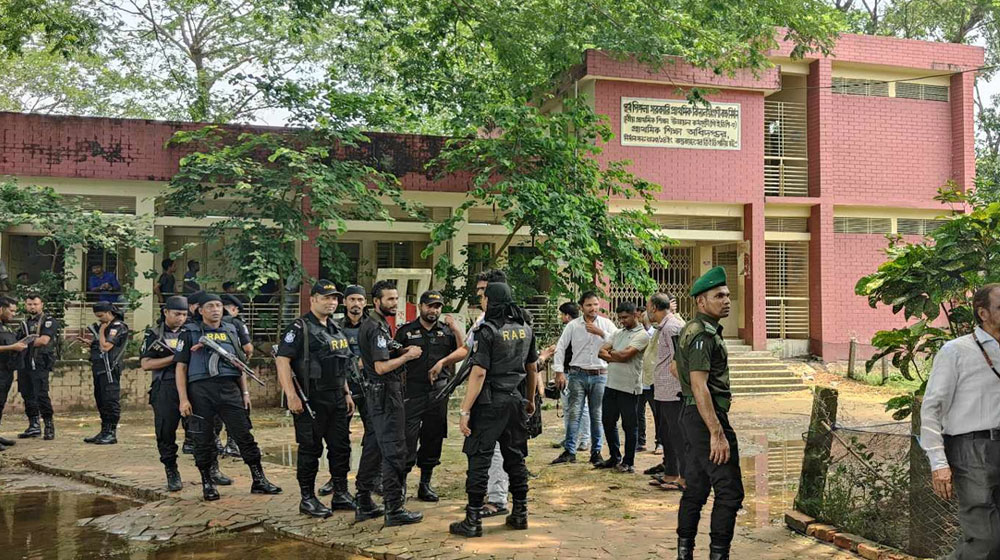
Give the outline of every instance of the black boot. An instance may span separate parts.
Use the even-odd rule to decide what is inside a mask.
[[[371,493],[359,491],[356,496],[355,522],[360,522],[379,517],[384,514],[384,509],[372,500]]]
[[[306,515],[317,518],[328,518],[333,514],[332,510],[323,505],[317,498],[313,489],[314,483],[300,483],[300,492],[301,498],[299,508],[299,512]]]
[[[516,530],[526,530],[528,527],[528,516],[527,501],[514,499],[513,506],[511,514],[506,517],[505,524],[509,527]]]
[[[384,496],[384,489],[382,480],[381,475],[379,475],[374,485],[372,492],[379,496]]]
[[[107,429],[104,433],[104,435],[97,438],[92,442],[95,444],[102,445],[117,444],[117,440],[116,433],[117,426],[114,424],[108,424]]]
[[[481,507],[475,507],[467,504],[465,520],[451,523],[448,530],[452,534],[467,537],[481,537],[483,534],[483,529],[481,521]]]
[[[195,446],[193,441],[190,437],[186,430],[183,444],[181,449],[182,453],[187,454],[194,454],[194,450]]]
[[[432,469],[421,469],[421,477],[418,489],[418,499],[427,502],[439,502],[439,497],[431,486]]]
[[[709,560],[729,560],[730,556],[730,545],[720,545],[710,544],[710,551]]]
[[[54,422],[52,417],[47,417],[43,419],[44,421],[44,433],[43,440],[54,440],[55,436]]]
[[[695,540],[694,538],[682,538],[678,538],[677,553],[677,560],[693,560],[694,556]]]
[[[219,493],[213,481],[210,468],[201,468],[199,470],[201,475],[203,495],[205,501],[214,501],[219,499],[220,497]]]
[[[423,514],[419,512],[413,512],[406,510],[402,503],[388,508],[385,514],[385,527],[391,527],[419,523],[423,518]]]
[[[349,493],[346,479],[339,479],[335,480],[331,479],[333,486],[332,496],[330,508],[333,510],[347,510],[354,511],[357,507],[354,497]]]
[[[6,438],[0,437],[0,445],[4,446],[5,447],[9,447],[14,446],[16,442],[12,440],[10,440]]]
[[[331,477],[324,485],[320,487],[317,493],[320,496],[326,496],[332,494],[334,490],[334,479],[331,475]]]
[[[176,464],[172,466],[165,466],[166,479],[167,483],[167,490],[170,492],[176,492],[182,490],[182,480]]]
[[[227,441],[222,451],[222,456],[228,456],[237,458],[241,458],[241,454],[239,448],[231,438],[227,436]]]
[[[271,483],[265,476],[264,472],[260,463],[249,465],[252,478],[251,493],[258,494],[278,494],[282,492],[281,488]]]
[[[223,455],[224,453],[224,447],[221,441],[219,434],[216,434],[214,442],[215,447],[218,454]]]
[[[39,416],[29,417],[29,426],[22,432],[16,436],[20,439],[33,438],[42,435]]]
[[[213,461],[210,471],[214,483],[218,485],[227,486],[232,484],[232,479],[220,471],[218,457],[216,457]]]
[[[96,440],[104,437],[108,428],[108,424],[103,422],[102,421],[101,430],[96,435],[82,439],[86,443],[95,443]]]

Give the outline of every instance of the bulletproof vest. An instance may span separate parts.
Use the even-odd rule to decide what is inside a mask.
[[[15,323],[4,323],[0,322],[0,345],[5,346],[13,344],[24,337],[22,325]],[[9,372],[20,368],[23,361],[24,352],[4,352],[0,354],[0,371]]]
[[[376,327],[380,332],[381,337],[385,342],[385,347],[389,352],[391,360],[402,355],[403,345],[396,341],[389,330],[386,323],[372,316],[366,320],[375,322]],[[376,373],[372,366],[366,364],[365,371],[366,376],[370,382],[377,383],[382,383],[388,381],[399,381],[403,379],[407,371],[405,363],[395,370],[381,375]]]
[[[215,352],[204,346],[198,351],[191,352],[187,375],[189,383],[218,376],[229,377],[240,377],[242,372],[223,359]],[[210,328],[202,323],[192,326],[186,326],[185,329],[193,333],[191,342],[196,345],[202,336],[208,337],[225,349],[242,360],[244,355],[238,343],[238,335],[233,324],[222,322],[219,328]]]
[[[101,356],[99,337],[93,333],[99,333],[101,325],[98,321],[92,324],[93,334],[94,339],[91,344],[90,351],[90,358],[91,362],[99,367],[98,371],[104,371],[103,359]],[[105,339],[110,342],[112,339],[117,338],[122,330],[127,330],[127,325],[119,319],[115,317],[108,325],[105,330]],[[120,364],[118,359],[125,350],[127,340],[124,344],[116,345],[107,352],[109,365],[114,369],[118,369]]]
[[[301,317],[298,322],[303,328],[303,336],[300,343],[303,347],[292,366],[301,383],[306,376],[322,387],[342,387],[344,378],[348,375],[348,369],[356,359],[350,349],[348,341],[341,330],[332,333],[321,325]]]
[[[54,366],[55,360],[54,349],[58,341],[53,337],[47,345],[39,347],[32,346],[28,351],[28,356],[25,358],[30,361],[27,365],[34,370],[49,370]],[[26,330],[29,335],[40,335],[42,327],[47,321],[52,325],[53,318],[41,312],[39,315],[33,317],[29,316],[26,322]]]
[[[527,376],[525,366],[530,350],[532,339],[532,329],[529,325],[513,322],[506,322],[499,330],[491,323],[485,322],[478,328],[493,330],[491,354],[491,365],[486,374],[486,379],[493,389],[502,392],[514,392]]]
[[[183,339],[181,335],[184,331],[183,326],[175,332],[171,331],[165,327],[164,323],[160,323],[155,328],[151,330],[162,342],[175,352],[180,352],[183,348]],[[165,368],[153,370],[153,381],[162,380],[171,380],[175,379],[175,375],[176,363],[172,363]],[[162,352],[160,357],[166,357],[170,351],[161,348]]]
[[[350,350],[355,357],[360,357],[359,333],[361,324],[364,319],[355,326],[350,326],[346,315],[340,324],[341,329],[348,342]]]

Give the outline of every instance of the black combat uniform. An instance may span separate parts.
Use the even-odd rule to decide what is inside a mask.
[[[44,346],[30,346],[25,354],[22,367],[18,372],[18,388],[24,402],[26,416],[29,421],[29,426],[24,432],[18,435],[19,438],[28,438],[42,435],[39,418],[44,421],[44,439],[49,440],[54,439],[55,435],[53,419],[53,409],[49,393],[49,377],[55,362],[55,347],[59,326],[57,320],[42,311],[39,315],[29,316],[25,324],[26,335],[49,336],[49,343]]]
[[[356,368],[356,360],[350,351],[346,337],[330,316],[324,326],[311,311],[295,321],[283,335],[276,356],[289,358],[299,386],[307,398],[315,417],[311,416],[308,410],[294,416],[295,437],[298,444],[297,476],[302,494],[301,512],[318,517],[327,517],[335,510],[355,510],[354,498],[347,491],[347,475],[350,469],[350,418],[347,400],[347,377],[351,368]],[[330,510],[315,500],[314,488],[325,441],[332,477],[334,494]]]
[[[204,337],[208,338],[233,355],[242,358],[244,353],[238,344],[238,335],[233,325],[223,322],[216,328],[202,322],[194,326],[186,326],[182,335],[183,347],[176,355],[175,362],[187,364],[186,377],[188,399],[192,408],[192,414],[188,419],[190,431],[195,440],[195,462],[202,476],[203,494],[206,501],[220,498],[212,476],[213,465],[217,464],[218,450],[215,444],[214,417],[218,414],[241,451],[243,460],[249,467],[253,480],[251,493],[277,494],[282,490],[266,479],[261,464],[261,452],[251,432],[249,412],[244,406],[242,390],[239,381],[242,375],[241,371],[204,345],[197,350],[191,350]],[[201,305],[220,300],[217,295],[207,294],[201,298]]]
[[[699,313],[680,332],[676,356],[678,376],[682,389],[683,403],[681,423],[685,436],[685,471],[686,487],[681,498],[678,516],[678,559],[693,558],[694,542],[702,509],[711,491],[715,492],[710,528],[712,560],[728,560],[730,545],[733,538],[737,512],[741,507],[744,494],[740,467],[737,437],[728,419],[731,397],[727,352],[718,319]],[[698,410],[691,386],[691,371],[708,371],[707,386],[712,399],[716,415],[730,447],[729,461],[719,466],[710,460],[710,432]],[[717,266],[696,281],[690,292],[693,297],[715,287],[725,285],[726,280],[724,270]]]
[[[243,320],[237,316],[229,314],[228,311],[224,311],[223,322],[231,323],[236,329],[241,347],[245,347],[251,344],[252,340],[249,329]],[[227,432],[227,437],[226,444],[220,448],[219,454],[238,458],[241,457],[238,447],[235,443],[231,436]],[[241,299],[235,295],[231,294],[223,294],[221,298],[225,306],[235,305],[241,313],[243,309],[243,303]],[[218,439],[223,426],[222,420],[217,415],[215,422],[216,446],[220,447],[221,441]]]
[[[160,460],[166,471],[169,491],[180,491],[181,481],[177,465],[178,447],[176,443],[176,432],[180,422],[179,399],[175,379],[176,363],[172,362],[165,368],[152,370],[152,380],[149,395],[149,403],[152,407],[154,416],[154,428]],[[183,349],[182,333],[184,325],[174,330],[162,322],[152,328],[147,328],[141,352],[141,358],[159,359],[174,356]],[[166,309],[188,310],[186,299],[181,296],[172,296],[167,299]]]
[[[431,397],[440,391],[454,373],[452,365],[440,373],[433,386],[429,379],[429,371],[437,362],[446,357],[458,347],[453,333],[450,328],[439,321],[426,330],[419,318],[400,327],[394,337],[401,346],[418,346],[422,348],[421,356],[407,364],[405,397],[407,458],[406,463],[406,474],[410,472],[415,464],[421,469],[421,475],[418,498],[424,501],[436,502],[439,498],[430,486],[433,469],[440,464],[443,440],[447,435],[447,399],[434,403]]]
[[[384,316],[377,311],[370,314],[360,328],[359,341],[365,377],[370,385],[366,394],[370,425],[378,445],[363,448],[357,481],[357,504],[356,519],[363,520],[379,515],[378,510],[370,507],[370,495],[375,486],[376,472],[380,465],[382,476],[386,521],[387,526],[418,522],[422,519],[422,514],[408,512],[404,509],[405,495],[404,481],[406,456],[404,399],[403,390],[405,366],[381,375],[376,373],[375,362],[391,360],[402,355],[404,350],[393,338],[388,324]]]
[[[120,417],[120,398],[122,362],[126,344],[130,338],[129,329],[123,320],[123,314],[109,302],[99,302],[94,305],[94,312],[109,312],[113,314],[112,321],[105,326],[104,340],[114,346],[106,353],[101,350],[99,337],[94,332],[99,333],[102,325],[98,322],[91,325],[93,339],[91,343],[89,357],[92,367],[95,400],[100,416],[102,424],[101,432],[92,437],[84,438],[85,443],[106,444],[117,444],[117,427]]]
[[[509,286],[502,283],[490,283],[485,293],[488,305],[484,320],[474,330],[471,364],[487,371],[481,392],[468,414],[471,433],[466,439],[462,449],[468,458],[466,490],[468,497],[465,520],[451,524],[450,533],[471,537],[482,535],[481,513],[488,486],[490,464],[497,444],[503,457],[503,467],[509,478],[515,507],[505,523],[515,529],[527,529],[528,472],[525,463],[528,434],[526,404],[522,386],[527,377],[527,365],[538,361],[534,334],[525,313],[513,305]]]
[[[20,366],[23,360],[24,353],[19,351],[0,352],[0,419],[9,393],[14,380],[14,373]],[[0,322],[0,346],[9,346],[22,339],[23,330],[20,324]],[[14,441],[4,438],[0,438],[0,451],[14,445]]]

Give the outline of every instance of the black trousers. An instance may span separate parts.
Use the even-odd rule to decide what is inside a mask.
[[[987,559],[1000,560],[1000,441],[945,436],[945,450],[949,465],[952,470],[954,491],[958,501],[958,517],[962,533],[949,559],[958,560]]]
[[[609,450],[611,459],[628,466],[634,466],[637,443],[637,403],[640,396],[606,387],[602,403],[602,420],[606,442]],[[621,419],[625,442],[623,455],[621,450],[617,427],[619,418]]]
[[[684,405],[681,417],[686,440],[686,487],[680,502],[677,533],[680,538],[695,538],[702,509],[711,491],[715,492],[714,505],[712,510],[710,530],[711,544],[719,546],[729,546],[733,538],[737,513],[741,506],[744,496],[739,459],[737,438],[724,411],[715,410],[730,446],[730,460],[719,466],[710,461],[710,434],[695,405]]]
[[[218,414],[222,418],[228,433],[238,445],[244,462],[248,465],[260,464],[261,456],[260,450],[251,433],[251,425],[248,411],[244,408],[241,389],[237,378],[228,376],[201,380],[188,384],[188,395],[194,414],[202,418],[191,416],[188,420],[189,429],[195,441],[195,462],[199,469],[210,468],[217,457],[218,450],[215,445],[214,417]]]
[[[39,417],[50,418],[54,415],[49,392],[49,382],[50,370],[34,370],[26,368],[18,371],[18,388],[24,402],[26,417],[31,418]]]
[[[381,469],[385,506],[390,510],[402,506],[403,501],[406,454],[405,427],[405,414],[401,381],[388,380],[372,384],[366,397],[370,400],[366,404],[368,408],[369,422],[375,445],[363,444],[362,457],[356,484],[359,493],[369,493],[373,490],[378,479],[377,474]],[[366,430],[365,439],[369,436]]]
[[[94,373],[93,381],[95,402],[98,409],[102,424],[110,424],[117,427],[120,417],[120,379],[121,373],[120,369],[116,368],[112,372],[113,383],[108,381],[108,376],[105,372],[98,373]]]
[[[409,473],[415,464],[423,471],[428,471],[439,465],[442,451],[443,440],[447,435],[447,399],[432,405],[430,397],[434,390],[408,397],[405,402],[406,420],[406,445],[407,449],[406,472]]]
[[[528,477],[525,461],[528,433],[524,398],[518,393],[502,394],[493,391],[491,404],[477,404],[472,407],[469,423],[472,434],[465,439],[463,450],[468,458],[466,489],[471,505],[481,505],[488,489],[490,463],[498,442],[503,459],[503,468],[509,479],[509,488],[515,500],[525,500],[528,492]]]
[[[684,433],[681,424],[682,401],[654,401],[659,434],[658,438],[663,446],[663,457],[664,475],[669,476],[684,476],[686,460]]]
[[[161,463],[166,466],[176,467],[178,447],[176,443],[176,432],[181,420],[179,408],[179,397],[174,378],[169,379],[161,379],[153,381],[149,394],[149,402],[153,409],[155,434]]]
[[[303,486],[314,487],[320,461],[325,443],[327,450],[331,477],[338,480],[346,480],[350,465],[350,418],[342,388],[333,390],[322,390],[312,387],[309,393],[310,405],[316,415],[315,420],[305,411],[293,416],[295,436],[298,447],[298,454],[296,470],[298,482]]]
[[[638,446],[645,446],[647,442],[646,410],[647,405],[653,414],[654,426],[653,432],[656,445],[662,444],[659,433],[659,420],[656,414],[656,409],[652,388],[643,390],[642,394],[637,397],[637,406]]]
[[[10,389],[12,387],[14,379],[14,371],[6,371],[0,368],[0,417],[2,417],[2,413],[5,406]]]

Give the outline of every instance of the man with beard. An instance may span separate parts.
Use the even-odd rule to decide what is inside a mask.
[[[332,282],[320,279],[311,290],[310,311],[292,323],[282,336],[275,360],[279,379],[287,401],[289,410],[294,416],[295,439],[298,444],[296,471],[301,493],[299,512],[313,517],[324,518],[331,516],[333,510],[355,510],[354,498],[347,491],[347,476],[350,466],[350,420],[355,408],[347,382],[348,372],[357,365],[343,332],[332,318],[342,295]],[[324,442],[326,442],[333,483],[334,495],[329,509],[316,498],[314,488]]]
[[[14,371],[18,368],[24,352],[28,347],[22,339],[20,326],[12,320],[17,313],[17,302],[13,299],[6,296],[0,296],[0,418],[14,379]],[[0,437],[0,452],[13,445],[15,441]]]
[[[420,357],[407,365],[405,405],[406,418],[407,476],[415,464],[420,468],[421,474],[417,498],[422,501],[436,502],[440,499],[431,486],[433,468],[440,464],[443,440],[447,435],[447,399],[433,404],[431,396],[439,391],[454,372],[452,366],[445,366],[444,359],[464,343],[464,334],[451,316],[445,317],[443,325],[439,320],[444,302],[442,294],[437,291],[427,291],[419,297],[419,318],[400,327],[394,339],[402,346],[419,346],[422,350]]]
[[[55,362],[55,354],[54,350],[59,326],[57,320],[43,311],[44,304],[40,294],[30,294],[25,299],[25,307],[28,317],[25,326],[27,335],[36,337],[28,349],[19,372],[18,381],[19,389],[25,404],[25,413],[29,421],[29,427],[17,437],[22,438],[30,438],[42,435],[39,418],[44,422],[44,440],[52,440],[55,436],[52,405],[49,394],[49,377]]]
[[[406,363],[419,358],[422,352],[419,346],[403,347],[395,342],[386,318],[397,313],[398,293],[393,283],[382,280],[372,287],[374,310],[360,328],[359,341],[365,377],[371,385],[367,396],[370,415],[369,421],[376,435],[377,445],[363,448],[357,483],[357,500],[356,521],[362,521],[376,517],[384,512],[371,499],[376,470],[381,463],[384,493],[385,526],[396,526],[421,522],[423,517],[421,513],[405,510],[404,484],[406,453],[405,430],[405,414],[403,400],[403,379]]]

